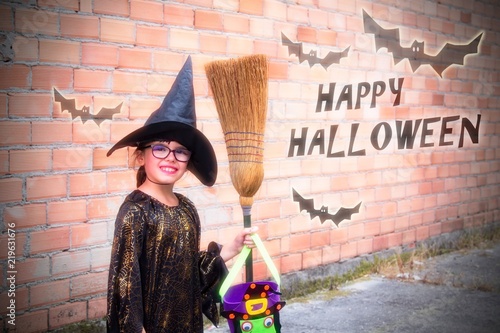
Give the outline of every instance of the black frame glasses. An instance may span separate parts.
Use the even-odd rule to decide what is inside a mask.
[[[152,148],[152,154],[155,158],[160,159],[165,159],[173,152],[175,159],[180,162],[188,162],[191,156],[191,152],[184,148],[178,148],[172,149],[164,145],[160,144],[152,144],[147,146],[141,147],[144,149],[148,148]]]

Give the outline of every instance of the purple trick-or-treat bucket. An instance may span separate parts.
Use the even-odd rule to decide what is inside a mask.
[[[242,266],[245,259],[250,251],[247,247],[245,247],[228,275],[221,288],[220,293],[222,301],[221,306],[221,315],[227,319],[231,333],[242,333],[246,332],[257,333],[277,333],[281,332],[281,325],[279,319],[279,312],[286,303],[280,300],[281,294],[279,290],[279,276],[273,263],[258,236],[254,240],[272,273],[277,282],[270,281],[248,282],[235,285],[229,287],[229,284],[234,280],[235,274]]]

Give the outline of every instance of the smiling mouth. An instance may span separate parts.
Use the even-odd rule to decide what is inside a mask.
[[[174,173],[178,170],[176,168],[170,167],[160,167],[160,168],[163,172],[170,173]]]

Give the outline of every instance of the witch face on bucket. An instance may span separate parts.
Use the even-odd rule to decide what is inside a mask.
[[[223,317],[227,318],[231,333],[277,333],[281,332],[281,324],[279,318],[279,312],[286,303],[280,300],[281,293],[278,290],[278,286],[275,282],[269,281],[262,281],[260,282],[251,282],[232,286],[228,290],[224,298],[221,313]]]

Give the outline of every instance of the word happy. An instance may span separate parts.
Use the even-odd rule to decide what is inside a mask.
[[[479,113],[474,122],[467,118],[458,116],[436,117],[408,120],[396,120],[392,122],[380,122],[367,131],[370,135],[368,147],[366,141],[358,138],[360,123],[352,123],[349,130],[348,143],[341,139],[337,140],[340,125],[334,124],[316,130],[305,127],[298,129],[291,129],[288,157],[310,155],[317,153],[330,158],[352,156],[366,156],[366,148],[372,148],[378,151],[385,150],[394,139],[398,150],[455,145],[459,148],[463,147],[467,135],[472,143],[477,144],[479,140],[479,133],[481,116]],[[376,107],[377,99],[387,91],[394,95],[394,101],[393,106],[399,105],[404,78],[391,79],[387,82],[377,81],[372,84],[363,81],[357,85],[357,93],[353,94],[353,85],[346,85],[338,95],[335,94],[336,83],[330,83],[326,92],[323,85],[319,85],[316,112],[331,112],[335,103],[335,111],[345,104],[348,109],[360,109],[363,100],[368,99],[370,103],[370,108]],[[337,100],[334,104],[334,96],[337,96]],[[366,133],[366,128],[361,132]]]

